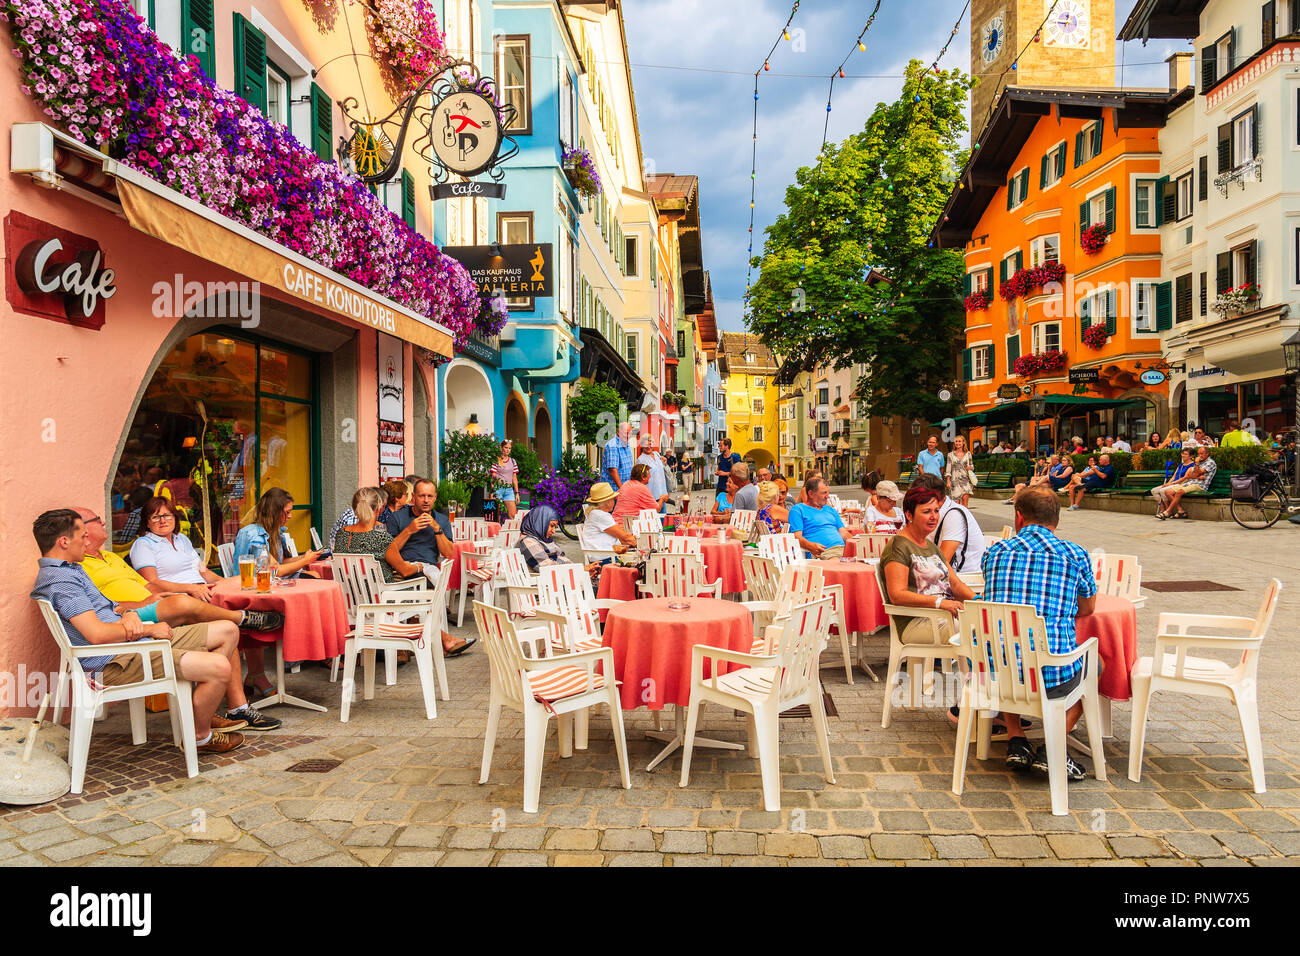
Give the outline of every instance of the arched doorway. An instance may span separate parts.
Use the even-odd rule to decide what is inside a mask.
[[[535,449],[542,466],[554,467],[554,460],[552,444],[552,430],[551,417],[548,409],[544,405],[538,407],[534,425],[534,430],[536,445]]]
[[[505,436],[518,445],[526,446],[528,437],[528,418],[526,409],[523,402],[517,393],[512,393],[508,399],[505,417]]]
[[[455,359],[449,367],[444,382],[444,388],[446,407],[445,428],[454,431],[462,430],[473,421],[478,425],[479,431],[484,433],[492,431],[494,419],[491,387],[486,375],[477,364],[463,359]]]

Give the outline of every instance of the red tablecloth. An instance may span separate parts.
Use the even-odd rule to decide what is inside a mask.
[[[597,592],[598,599],[607,600],[632,600],[638,598],[637,583],[637,573],[635,568],[615,565],[607,565],[602,569]]]
[[[454,544],[455,554],[449,580],[448,593],[459,591],[461,578],[461,552],[474,550],[474,541],[456,541]]]
[[[1096,609],[1092,615],[1075,619],[1076,641],[1082,642],[1093,636],[1098,637],[1098,653],[1103,665],[1097,682],[1100,695],[1114,700],[1125,701],[1132,697],[1131,672],[1136,660],[1137,620],[1135,607],[1131,601],[1117,596],[1098,594],[1096,598]]]
[[[334,576],[332,562],[328,560],[324,560],[311,563],[309,569],[319,577],[324,580],[332,580]]]
[[[888,624],[877,582],[875,566],[858,562],[844,562],[835,559],[813,562],[822,568],[824,580],[827,585],[843,585],[845,601],[845,620],[849,631],[868,633]]]
[[[701,552],[706,568],[706,581],[711,584],[720,577],[723,582],[722,593],[738,592],[746,590],[743,576],[742,559],[744,549],[741,541],[735,539],[720,542],[715,539],[703,538],[701,542]]]
[[[673,611],[667,608],[673,599],[646,599],[610,609],[603,633],[603,644],[613,649],[615,676],[621,681],[620,694],[623,709],[628,710],[643,706],[660,711],[666,704],[687,705],[690,699],[692,647],[702,644],[748,653],[753,643],[752,620],[749,611],[736,603],[706,598],[691,598],[689,610]]]
[[[270,632],[242,631],[240,636],[262,642],[283,641],[283,653],[286,660],[323,660],[342,654],[349,626],[341,587],[336,582],[300,578],[291,586],[275,587],[268,593],[240,590],[238,578],[227,578],[212,588],[213,602],[224,608],[236,610],[252,609],[283,612],[285,619],[283,630]]]

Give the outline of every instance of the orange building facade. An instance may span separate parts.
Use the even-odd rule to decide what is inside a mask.
[[[1161,283],[1160,231],[1169,187],[1160,177],[1158,131],[1171,104],[1184,95],[1158,91],[1051,90],[1010,87],[1003,92],[935,229],[934,240],[944,247],[964,247],[966,332],[963,366],[970,440],[1029,440],[1031,448],[1079,435],[1091,445],[1095,437],[1122,435],[1133,443],[1168,427],[1167,370],[1162,368],[1160,331],[1171,327],[1172,299],[1168,283]],[[982,414],[1036,395],[1072,396],[1083,400],[1076,405],[1054,405],[1055,420],[982,422]]]

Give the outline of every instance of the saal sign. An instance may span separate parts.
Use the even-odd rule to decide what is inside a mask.
[[[14,211],[5,220],[6,257],[12,264],[6,283],[7,298],[13,310],[56,320],[65,320],[74,325],[96,330],[105,323],[105,302],[116,294],[115,272],[105,266],[103,251],[95,240],[61,229]]]
[[[493,246],[477,246],[443,247],[443,253],[458,261],[469,271],[481,294],[487,296],[499,289],[508,297],[553,297],[552,265],[552,245],[548,243],[524,243]],[[500,256],[492,255],[499,249]]]
[[[1153,369],[1149,369],[1142,372],[1139,379],[1142,384],[1150,386],[1156,386],[1166,382],[1167,376],[1164,371]]]

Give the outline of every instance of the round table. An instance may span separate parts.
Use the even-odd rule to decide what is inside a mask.
[[[232,610],[260,610],[281,612],[285,619],[282,630],[266,632],[241,630],[241,640],[261,643],[282,642],[277,664],[277,693],[257,703],[261,707],[276,703],[284,703],[324,712],[327,708],[286,694],[284,688],[284,660],[325,660],[341,655],[350,629],[341,587],[333,581],[298,578],[289,586],[275,586],[267,593],[241,590],[239,578],[226,578],[212,588],[213,604]]]
[[[1128,701],[1132,695],[1131,672],[1136,660],[1137,621],[1135,604],[1125,598],[1099,593],[1096,597],[1096,607],[1093,614],[1075,619],[1076,640],[1081,643],[1091,637],[1098,637],[1098,655],[1103,665],[1098,678],[1098,692],[1103,697],[1111,700]]]
[[[810,562],[822,569],[825,585],[842,585],[845,601],[844,613],[846,625],[850,632],[870,633],[888,623],[877,581],[875,565],[856,561],[848,562],[833,559]]]
[[[332,563],[329,559],[313,562],[309,566],[309,570],[316,574],[321,580],[332,580],[334,576]]]
[[[651,770],[683,743],[682,710],[690,701],[692,648],[701,644],[748,653],[753,643],[751,612],[737,603],[707,598],[690,598],[688,610],[674,611],[667,606],[678,599],[649,598],[609,609],[603,633],[603,644],[613,650],[615,676],[620,682],[621,707],[628,710],[644,706],[657,712],[667,704],[678,706],[675,732],[658,736],[669,744],[646,768]],[[696,737],[696,745],[743,749],[741,745]],[[728,663],[725,670],[738,669]]]
[[[602,569],[597,592],[598,599],[628,601],[638,598],[636,568],[614,564],[609,564]]]

